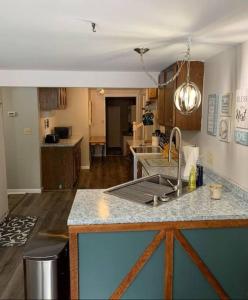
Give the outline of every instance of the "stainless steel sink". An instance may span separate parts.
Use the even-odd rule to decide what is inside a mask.
[[[119,185],[104,191],[105,193],[113,195],[121,198],[140,203],[145,205],[156,206],[161,204],[172,200],[179,197],[173,186],[177,184],[177,178],[172,177],[158,174],[156,175],[150,176],[139,179]],[[187,181],[182,180],[182,192],[180,196],[190,192]]]

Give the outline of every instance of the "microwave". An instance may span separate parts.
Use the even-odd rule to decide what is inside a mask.
[[[72,126],[68,126],[66,127],[54,127],[54,133],[58,135],[60,139],[67,139],[71,137],[72,135]]]

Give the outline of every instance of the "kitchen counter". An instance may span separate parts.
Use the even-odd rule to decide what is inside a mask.
[[[158,207],[149,207],[110,195],[103,193],[103,190],[78,190],[68,220],[68,225],[97,224],[135,223],[146,222],[190,221],[209,220],[248,219],[248,198],[247,193],[243,192],[241,197],[237,195],[234,188],[231,189],[229,184],[225,186],[221,200],[212,200],[209,193],[209,189],[206,185],[194,191],[170,202],[162,204]],[[204,178],[204,183],[217,182],[224,182],[220,178],[209,175]]]
[[[41,147],[73,147],[83,139],[83,136],[73,136],[67,139],[60,139],[58,143],[41,143]]]
[[[103,190],[78,190],[68,220],[69,230],[70,252],[71,299],[193,299],[246,299],[247,295],[248,227],[248,193],[210,172],[204,175],[205,183],[216,182],[221,183],[225,186],[221,200],[211,200],[208,186],[203,186],[195,191],[170,202],[161,205],[157,207],[150,207],[103,193]],[[151,278],[155,278],[151,286]]]

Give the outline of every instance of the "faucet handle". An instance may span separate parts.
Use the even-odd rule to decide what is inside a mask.
[[[172,188],[175,192],[177,189],[177,187],[168,179],[166,179],[166,180]]]

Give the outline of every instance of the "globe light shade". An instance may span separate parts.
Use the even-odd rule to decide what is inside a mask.
[[[174,96],[174,102],[177,109],[180,113],[186,115],[190,114],[198,109],[201,103],[201,93],[199,89],[195,83],[191,82],[185,82],[176,89]]]

